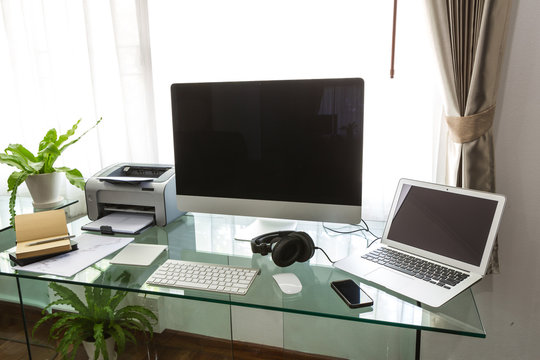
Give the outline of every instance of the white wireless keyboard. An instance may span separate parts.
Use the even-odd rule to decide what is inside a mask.
[[[212,264],[168,259],[149,277],[146,283],[152,285],[194,289],[239,295],[245,295],[259,271],[259,269],[240,267],[218,264]]]

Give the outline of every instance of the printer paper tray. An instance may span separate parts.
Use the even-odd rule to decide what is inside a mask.
[[[82,230],[104,232],[110,233],[111,229],[113,233],[136,234],[140,233],[141,231],[154,224],[154,216],[150,214],[116,212],[105,216],[91,223],[85,225],[81,227]],[[104,228],[108,229],[107,231],[103,231]]]

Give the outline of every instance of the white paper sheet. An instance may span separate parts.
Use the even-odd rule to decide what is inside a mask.
[[[129,213],[117,212],[105,216],[91,223],[82,226],[82,230],[95,231],[100,231],[102,225],[111,227],[113,232],[117,233],[134,234],[151,225],[154,220],[154,216],[151,214]]]
[[[87,234],[81,234],[74,239],[78,244],[78,250],[74,251],[22,267],[14,265],[13,269],[61,276],[70,277],[82,270],[123,247],[135,239],[131,237],[127,238]]]

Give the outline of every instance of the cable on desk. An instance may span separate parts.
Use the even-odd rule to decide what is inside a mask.
[[[339,234],[355,234],[362,233],[362,235],[366,241],[366,247],[369,248],[372,244],[381,239],[381,237],[373,233],[369,228],[368,224],[362,219],[360,224],[351,224],[347,226],[357,227],[356,229],[352,230],[343,231],[338,229],[334,229],[327,226],[323,223],[322,226],[326,233],[330,235],[329,232],[333,232]],[[370,241],[364,236],[364,231],[376,238]]]
[[[318,247],[314,247],[314,249],[316,249],[321,250],[326,257],[329,261],[329,262],[333,264],[337,261],[332,261],[325,251],[322,248]]]

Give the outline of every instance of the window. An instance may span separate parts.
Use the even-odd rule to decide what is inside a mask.
[[[101,116],[104,120],[100,126],[62,156],[66,166],[78,167],[86,177],[117,161],[174,163],[169,85],[173,82],[341,77],[363,77],[366,85],[365,100],[363,212],[365,219],[385,219],[399,177],[408,177],[423,180],[433,180],[441,105],[437,85],[436,65],[422,0],[400,1],[397,22],[396,74],[394,79],[389,79],[393,2],[365,0],[226,0],[162,0],[101,2],[74,0],[33,2],[24,0],[2,2],[0,8],[0,101],[0,117],[3,129],[0,133],[0,146],[4,147],[11,142],[20,142],[34,150],[46,130],[55,126],[63,133],[81,116],[88,126]],[[6,179],[12,169],[1,165],[0,179]],[[0,193],[6,193],[6,183],[1,180]]]
[[[292,1],[288,0],[268,1],[239,0],[227,1],[170,1],[149,1],[150,38],[158,133],[168,135],[160,137],[159,147],[160,161],[173,162],[172,141],[170,134],[170,84],[178,82],[220,81],[341,77],[362,77],[365,81],[365,106],[363,216],[368,219],[385,219],[399,177],[406,177],[432,181],[436,138],[440,109],[435,62],[422,1],[418,0],[399,3],[395,79],[389,78],[393,1]]]

